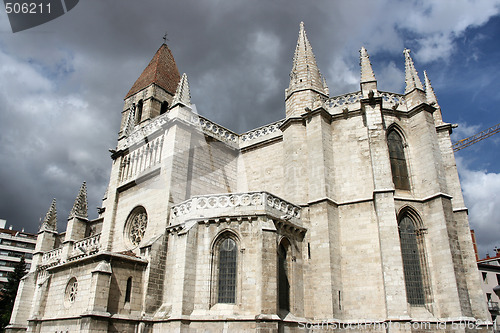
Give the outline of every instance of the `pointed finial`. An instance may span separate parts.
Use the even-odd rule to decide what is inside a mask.
[[[429,78],[425,70],[424,71],[425,84],[426,92],[426,103],[436,108],[437,110],[433,112],[433,116],[437,124],[442,124],[443,122],[442,117],[441,110],[436,97]]]
[[[429,79],[426,71],[424,70],[425,85],[426,95],[426,99],[428,104],[432,106],[438,107],[438,104],[437,99],[435,95],[435,93],[432,87],[430,79]]]
[[[323,88],[326,95],[329,95],[329,88],[327,84],[326,80],[323,76]]]
[[[135,123],[134,118],[135,120],[135,107],[136,109],[135,103],[133,103],[129,110],[128,116],[124,127],[124,132],[127,137],[134,129]]]
[[[376,81],[375,77],[370,61],[367,51],[364,46],[360,49],[360,60],[361,78],[360,83]]]
[[[410,92],[415,89],[419,89],[423,91],[424,90],[421,82],[419,78],[412,59],[410,55],[410,50],[408,49],[404,49],[405,61],[405,81],[406,83],[405,94]]]
[[[168,33],[166,31],[163,37],[163,42],[164,40],[163,44],[166,44],[166,41],[168,41],[167,37]]]
[[[178,104],[184,105],[185,106],[189,106],[191,105],[190,98],[190,92],[188,80],[186,73],[184,73],[181,78],[179,83],[172,103],[172,107],[173,107]]]
[[[87,193],[86,182],[83,182],[83,183],[80,188],[79,192],[76,198],[73,206],[68,218],[69,219],[76,217],[83,219],[88,219],[88,210]]]
[[[44,219],[40,228],[40,232],[45,230],[50,231],[56,231],[57,229],[57,220],[56,203],[56,199],[54,198],[46,215]]]
[[[304,25],[304,22],[300,22],[299,30],[299,34],[293,60],[293,66],[290,75],[290,82],[289,87],[286,92],[286,96],[290,95],[294,92],[299,90],[310,89],[314,90],[322,94],[329,95],[325,90],[326,85],[323,77],[319,71],[312,48],[307,36]]]

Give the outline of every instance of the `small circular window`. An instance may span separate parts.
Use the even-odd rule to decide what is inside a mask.
[[[146,230],[148,221],[147,216],[145,209],[141,206],[134,209],[129,216],[126,223],[125,228],[125,237],[130,244],[128,245],[135,247],[139,245],[142,240]]]
[[[74,277],[69,280],[69,281],[66,287],[65,294],[65,306],[68,307],[72,305],[75,301],[77,296],[78,290],[78,283],[77,279]]]

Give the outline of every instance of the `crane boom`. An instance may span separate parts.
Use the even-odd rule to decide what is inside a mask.
[[[458,141],[452,144],[452,148],[454,152],[456,152],[473,144],[478,142],[499,132],[500,132],[500,124],[491,127],[481,132],[474,135]]]

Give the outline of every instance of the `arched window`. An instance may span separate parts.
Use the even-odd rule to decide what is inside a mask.
[[[142,99],[137,103],[136,112],[136,116],[137,114],[136,121],[136,125],[140,123],[142,119],[143,105],[143,101]]]
[[[132,282],[132,277],[129,277],[127,280],[125,296],[125,303],[130,303],[131,296]]]
[[[402,138],[400,134],[395,130],[391,130],[387,137],[389,152],[392,175],[395,188],[405,190],[410,190],[410,186],[408,170],[405,157],[404,148],[404,143]]]
[[[425,286],[427,285],[425,277],[426,268],[423,245],[422,232],[417,229],[414,220],[405,212],[399,222],[399,232],[403,265],[407,298],[408,302],[412,305],[425,305],[426,295]]]
[[[289,252],[288,254],[289,244],[285,238],[280,244],[278,250],[278,309],[283,310],[290,311],[290,293],[289,270],[289,261],[288,263]]]
[[[141,242],[144,236],[147,227],[148,221],[148,216],[146,211],[143,206],[138,206],[133,209],[129,215],[125,224],[124,231],[124,237],[129,248],[134,248],[138,246]]]
[[[167,101],[165,101],[161,103],[160,115],[161,115],[167,112],[169,106]]]
[[[228,235],[224,235],[219,241],[216,249],[217,253],[217,303],[236,303],[236,293],[237,271],[237,244],[235,240]]]

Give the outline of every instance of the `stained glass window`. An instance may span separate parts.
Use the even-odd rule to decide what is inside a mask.
[[[410,185],[408,171],[405,156],[403,139],[396,131],[392,130],[387,137],[391,167],[392,175],[394,184],[396,189],[410,190]]]
[[[237,246],[235,241],[230,238],[225,238],[220,244],[218,250],[218,303],[235,303],[236,295],[237,262]]]
[[[422,262],[420,256],[416,230],[413,220],[408,216],[404,216],[399,225],[399,231],[405,281],[407,298],[408,302],[413,305],[425,305],[425,298],[422,268]]]

